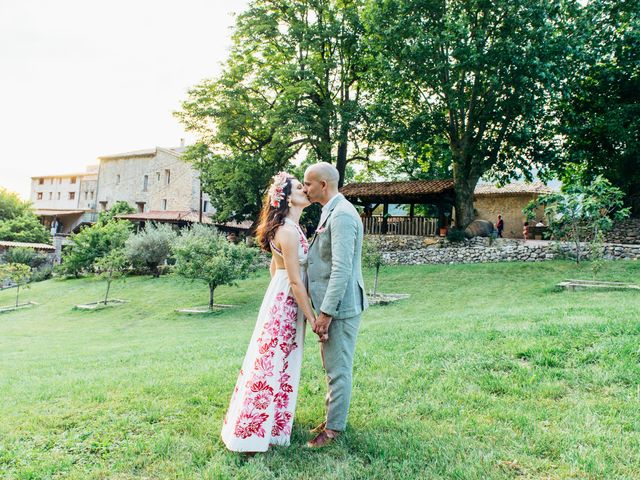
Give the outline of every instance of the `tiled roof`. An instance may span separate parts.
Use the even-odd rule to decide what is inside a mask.
[[[427,180],[405,181],[377,182],[352,183],[345,186],[340,189],[341,193],[346,196],[362,197],[377,196],[403,196],[407,195],[411,196],[420,195],[437,194],[454,188],[454,184],[453,180]]]
[[[199,212],[195,211],[149,211],[140,213],[124,214],[118,215],[115,217],[129,220],[148,221],[157,221],[162,222],[179,221],[195,223],[199,223]],[[202,224],[212,224],[211,219],[206,214],[202,214]]]
[[[490,184],[485,184],[477,185],[474,191],[474,195],[499,195],[522,194],[529,194],[533,193],[538,194],[545,194],[553,192],[553,189],[540,182],[534,182],[530,183],[511,183],[499,188]]]
[[[15,241],[0,241],[0,247],[22,247],[31,248],[39,250],[55,251],[55,247],[52,245],[40,243],[15,242]]]

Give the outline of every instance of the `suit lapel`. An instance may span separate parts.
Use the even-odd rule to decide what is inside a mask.
[[[309,245],[309,250],[314,243],[318,234],[318,230],[322,229],[325,226],[333,211],[336,207],[343,197],[342,194],[338,194],[337,196],[330,207],[326,217],[324,220],[315,231],[310,244]]]

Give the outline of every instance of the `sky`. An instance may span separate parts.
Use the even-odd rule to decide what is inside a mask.
[[[0,0],[0,186],[16,192],[28,199],[31,176],[82,172],[88,164],[97,164],[97,156],[160,146],[168,147],[178,146],[182,137],[189,143],[192,139],[172,115],[186,97],[189,88],[219,72],[230,47],[233,16],[246,6],[247,0],[183,0],[176,2],[145,0]]]

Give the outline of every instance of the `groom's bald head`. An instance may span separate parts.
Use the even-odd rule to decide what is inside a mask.
[[[332,164],[325,162],[319,162],[308,167],[305,172],[304,178],[305,192],[311,202],[317,202],[323,205],[336,194],[338,193],[339,175],[338,171]]]

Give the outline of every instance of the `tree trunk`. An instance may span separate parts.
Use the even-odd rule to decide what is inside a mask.
[[[110,286],[112,281],[111,279],[111,275],[110,275],[107,281],[107,290],[105,295],[104,304],[106,307],[108,300],[108,295],[110,290]]]
[[[214,295],[215,285],[211,284],[209,284],[210,295],[209,302],[209,309],[211,310],[213,309],[214,301]]]
[[[347,160],[347,142],[345,138],[339,142],[337,152],[336,167],[339,173],[339,182],[338,187],[340,188],[343,186],[344,182]]]
[[[476,219],[476,217],[473,211],[473,193],[480,177],[457,174],[455,166],[454,167],[454,180],[456,195],[456,228],[465,228]]]

